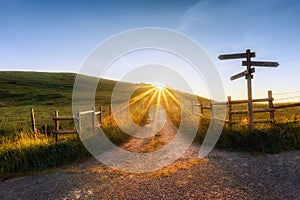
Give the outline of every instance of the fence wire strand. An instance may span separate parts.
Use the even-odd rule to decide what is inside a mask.
[[[274,98],[274,101],[279,102],[300,102],[300,90],[296,91],[286,92],[273,93],[273,96],[276,96],[276,98]]]
[[[273,95],[285,95],[289,94],[300,93],[300,90],[297,91],[285,92],[273,93]]]

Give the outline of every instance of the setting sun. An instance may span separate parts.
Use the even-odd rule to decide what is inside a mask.
[[[163,90],[161,89],[165,89],[166,86],[164,84],[155,82],[151,82],[150,84],[154,86],[158,89]]]

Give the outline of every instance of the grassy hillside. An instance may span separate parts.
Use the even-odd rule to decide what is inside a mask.
[[[0,72],[0,107],[20,106],[37,105],[44,105],[49,106],[54,105],[61,106],[66,105],[70,105],[72,98],[72,93],[74,81],[76,77],[76,74],[68,73],[52,73],[30,72]],[[102,84],[103,82],[102,89],[98,92],[108,91],[112,91],[113,88],[116,82],[108,80],[101,80]],[[102,100],[106,101],[110,97],[110,93],[104,93],[106,96],[102,96]]]
[[[28,72],[0,72],[0,107],[18,106],[31,105],[51,105],[59,103],[60,105],[64,104],[68,104],[71,99],[70,93],[72,92],[73,83],[76,76],[75,74],[61,73],[50,73]]]

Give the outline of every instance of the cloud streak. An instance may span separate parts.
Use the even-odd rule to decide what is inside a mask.
[[[208,1],[206,0],[200,0],[194,5],[187,9],[185,13],[184,13],[177,29],[179,31],[184,31],[190,28],[191,27],[193,27],[198,24],[203,24],[210,23],[213,21],[211,17],[211,14],[206,10],[205,9],[208,4]]]

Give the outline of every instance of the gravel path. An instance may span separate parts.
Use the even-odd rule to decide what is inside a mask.
[[[53,172],[47,174],[14,178],[0,182],[0,199],[300,199],[300,151],[286,152],[274,155],[253,156],[246,153],[235,152],[231,153],[222,151],[214,150],[210,153],[206,159],[197,159],[197,154],[200,147],[193,144],[186,154],[173,164],[165,169],[150,173],[137,174],[120,172],[111,169],[101,164],[93,158],[82,163],[70,165],[57,169]]]

